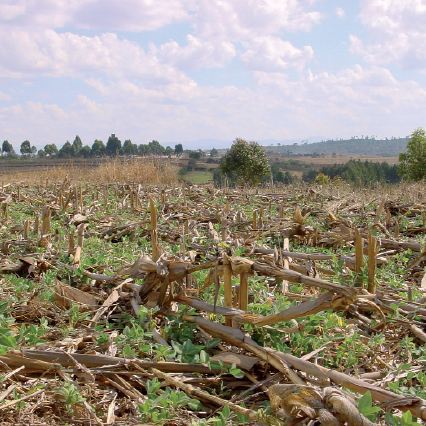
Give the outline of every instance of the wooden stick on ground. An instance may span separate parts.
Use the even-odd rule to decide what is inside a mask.
[[[361,274],[363,265],[364,265],[363,250],[363,239],[358,229],[355,232],[355,267],[356,277],[355,286],[358,287],[362,287],[363,285],[362,278]]]
[[[239,309],[246,311],[248,308],[248,272],[244,271],[240,273],[240,280],[239,301]]]
[[[227,256],[224,254],[223,261],[223,268],[224,290],[224,303],[225,307],[232,307],[232,271],[230,262]],[[225,319],[225,324],[229,326],[232,324],[232,320],[228,318]]]
[[[156,368],[163,371],[177,373],[189,373],[212,374],[223,372],[225,368],[212,366],[211,368],[205,365],[173,362],[158,362],[146,361],[101,355],[97,355],[72,353],[72,357],[78,362],[88,368],[107,368],[110,370],[117,368],[127,368],[129,372],[133,370],[132,365],[140,367],[144,369]],[[45,372],[50,371],[54,373],[56,368],[60,366],[67,367],[74,367],[66,353],[62,352],[35,350],[22,350],[22,352],[11,352],[0,356],[0,360],[6,364],[11,368],[17,368],[25,365],[25,371],[36,372]]]
[[[391,404],[393,407],[402,411],[409,411],[415,416],[422,420],[426,420],[426,401],[416,397],[407,398],[361,380],[343,373],[317,365],[308,361],[303,360],[290,354],[281,352],[265,347],[261,347],[248,336],[239,330],[219,324],[213,322],[200,317],[195,317],[185,316],[184,319],[195,322],[208,333],[229,343],[244,349],[267,361],[280,371],[284,372],[282,366],[285,366],[287,370],[294,374],[293,368],[304,372],[308,375],[316,377],[323,381],[329,380],[339,385],[347,388],[359,393],[371,392],[373,400],[384,403]],[[279,365],[273,355],[282,360],[283,364]]]
[[[283,279],[282,280],[282,293],[285,294],[288,292],[288,288],[289,284],[287,280]],[[284,238],[283,246],[283,250],[288,251],[290,250],[289,243],[289,238]],[[289,269],[289,261],[288,257],[285,257],[283,260],[283,265],[284,269]]]
[[[368,237],[368,291],[374,295],[376,291],[376,280],[375,276],[377,263],[376,264],[377,243],[377,239],[370,233]]]
[[[158,370],[154,368],[151,370],[153,374],[159,378],[163,379],[167,384],[175,387],[182,390],[189,395],[209,401],[217,405],[222,407],[227,406],[232,410],[247,417],[252,421],[257,420],[257,412],[240,406],[239,405],[229,401],[210,394],[198,388],[186,383],[182,382],[176,378],[169,375]]]
[[[155,205],[154,201],[151,197],[149,201],[150,206],[151,224],[151,236],[152,254],[152,258],[155,263],[159,258],[160,256],[160,250],[158,241],[157,218],[157,209]]]

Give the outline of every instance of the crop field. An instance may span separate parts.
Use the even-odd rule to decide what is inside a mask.
[[[135,158],[108,158],[87,160],[83,159],[73,160],[52,159],[41,161],[33,160],[34,159],[5,162],[0,163],[0,184],[7,184],[13,182],[38,183],[55,182],[67,180],[75,182],[100,182],[105,183],[122,182],[120,183],[131,182],[139,184],[176,184],[178,180],[177,173],[179,169],[175,162],[162,158],[154,158],[146,159],[142,157]]]
[[[192,171],[188,172],[183,176],[184,180],[190,183],[195,184],[204,184],[209,183],[213,181],[213,174],[209,171],[205,170],[201,170],[199,171]]]
[[[36,425],[123,425],[144,424],[167,425],[415,425],[426,421],[426,195],[422,184],[354,190],[342,182],[332,186],[285,186],[253,190],[177,185],[174,175],[153,165],[150,180],[137,173],[137,167],[97,169],[96,175],[74,171],[72,180],[63,171],[36,179],[3,179],[0,196],[0,423]]]

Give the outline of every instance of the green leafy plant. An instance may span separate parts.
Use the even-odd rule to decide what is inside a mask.
[[[75,407],[80,404],[84,403],[85,399],[81,394],[78,388],[71,382],[65,382],[62,387],[58,390],[58,394],[62,397],[67,411],[70,415],[74,413]]]
[[[169,419],[176,415],[178,409],[187,407],[192,410],[198,410],[201,406],[199,401],[188,396],[184,392],[167,388],[161,391],[161,384],[157,378],[155,378],[146,382],[147,396],[147,400],[138,405],[138,410],[143,421],[150,421],[156,424],[163,424]]]
[[[72,304],[68,311],[69,321],[69,326],[73,328],[74,327],[79,323],[83,321],[88,319],[90,313],[86,312],[81,312],[80,309],[79,305],[75,303],[72,303]]]
[[[385,416],[385,420],[387,425],[394,426],[416,426],[419,424],[413,417],[410,411],[405,411],[407,412],[403,413],[401,417],[396,416],[391,414],[392,413],[386,413]]]
[[[28,325],[24,324],[20,326],[18,336],[17,336],[19,344],[26,344],[33,345],[44,342],[43,336],[45,335],[48,329],[48,322],[46,318],[40,318],[40,325],[32,324]]]
[[[378,414],[382,411],[380,407],[373,405],[372,396],[370,391],[367,391],[358,401],[358,408],[361,413],[370,420],[373,421],[377,421]]]

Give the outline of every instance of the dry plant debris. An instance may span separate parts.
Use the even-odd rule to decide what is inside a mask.
[[[325,425],[418,424],[426,421],[426,231],[426,195],[421,184],[356,191],[340,183],[332,187],[285,187],[254,190],[205,187],[148,186],[135,183],[89,183],[66,179],[59,183],[12,183],[1,186],[0,267],[0,420],[2,424],[114,424],[215,425],[238,424],[281,425]]]

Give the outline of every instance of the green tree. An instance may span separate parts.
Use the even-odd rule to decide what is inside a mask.
[[[137,154],[138,150],[138,149],[137,145],[132,143],[131,140],[125,140],[124,145],[123,143],[122,151],[123,155],[133,155]]]
[[[202,152],[200,151],[190,151],[189,154],[189,158],[192,159],[198,160],[201,159],[202,155]]]
[[[89,158],[91,155],[91,149],[88,145],[84,145],[80,150],[79,152],[79,156],[85,158]]]
[[[73,145],[74,154],[75,156],[79,156],[80,154],[80,150],[82,149],[83,145],[81,138],[77,135],[76,136],[73,142],[72,147]]]
[[[38,157],[42,158],[46,157],[46,153],[44,149],[39,149],[37,153]]]
[[[44,153],[45,151],[46,156],[52,157],[57,155],[58,153],[58,149],[56,145],[57,144],[46,144],[44,148]]]
[[[231,183],[235,183],[245,185],[255,185],[261,182],[264,178],[270,174],[270,168],[268,159],[264,150],[257,142],[248,142],[238,137],[233,143],[231,147],[222,159],[220,167],[222,171],[227,177]]]
[[[29,141],[27,140],[25,140],[25,141],[21,143],[20,150],[20,151],[23,156],[27,156],[31,155],[32,151],[31,149],[31,145]]]
[[[182,144],[178,143],[180,144],[176,144],[174,150],[175,155],[179,156],[182,155],[183,151],[183,147]]]
[[[58,156],[62,158],[70,158],[74,156],[75,154],[73,145],[68,141],[61,147],[61,148],[59,151]]]
[[[355,160],[351,160],[344,164],[338,164],[331,166],[325,166],[319,172],[331,178],[339,177],[350,183],[361,186],[373,184],[380,182],[395,183],[399,182],[400,178],[397,173],[397,169],[396,165],[390,165],[384,162],[380,163],[375,163],[367,161]],[[303,180],[308,181],[313,181],[315,178],[316,169],[311,169],[303,174]]]
[[[9,156],[13,156],[15,154],[14,149],[11,143],[10,143],[6,140],[4,140],[2,146],[2,151],[3,155]]]
[[[194,158],[190,158],[188,162],[187,167],[186,167],[188,171],[190,171],[195,170],[197,162],[198,161]]]
[[[407,144],[407,149],[405,153],[401,153],[399,157],[399,172],[404,179],[418,181],[426,178],[426,131],[420,127],[413,132]]]
[[[121,141],[117,138],[115,134],[111,134],[111,135],[108,139],[106,147],[106,154],[110,156],[118,156],[120,152],[121,148]]]
[[[138,154],[142,156],[145,156],[149,154],[148,144],[140,144],[138,147]]]
[[[104,143],[103,142],[103,141],[96,139],[92,145],[91,150],[91,156],[95,157],[99,157],[104,156],[106,152],[106,148]]]
[[[218,155],[218,150],[214,148],[212,150],[211,148],[210,155],[212,157],[217,157]]]
[[[273,163],[271,166],[271,172],[273,177],[273,181],[274,183],[278,183],[289,184],[293,182],[293,176],[287,171],[283,171],[281,168],[280,163]]]
[[[152,140],[152,141],[148,143],[148,153],[151,155],[164,155],[165,153],[165,149],[158,141],[154,140]]]

